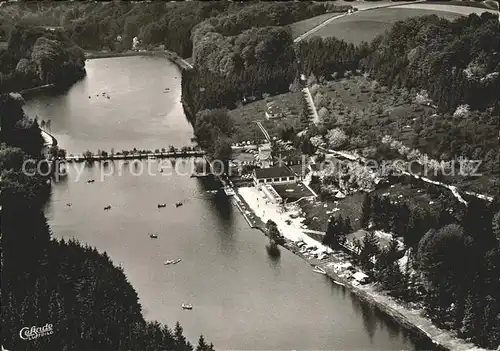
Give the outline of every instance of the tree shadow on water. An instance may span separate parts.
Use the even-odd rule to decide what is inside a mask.
[[[373,342],[373,338],[377,328],[377,317],[375,316],[375,312],[371,306],[367,303],[361,300],[357,297],[353,295],[351,300],[354,310],[362,315],[363,321],[364,326],[369,336],[371,342]]]
[[[281,255],[281,252],[279,248],[276,244],[270,244],[266,245],[266,250],[271,260],[275,262],[279,260]]]

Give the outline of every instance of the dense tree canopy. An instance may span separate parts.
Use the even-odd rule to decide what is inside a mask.
[[[36,153],[32,151],[41,133],[37,126],[37,135],[16,130],[18,125],[31,123],[22,111],[22,101],[11,94],[0,95],[0,116],[2,120],[2,131],[0,149],[0,167],[1,239],[1,299],[2,303],[1,324],[2,345],[7,349],[38,350],[128,350],[147,351],[168,350],[189,351],[194,349],[183,335],[182,327],[178,325],[172,330],[155,322],[146,322],[142,316],[137,294],[128,281],[122,269],[114,266],[108,255],[74,241],[53,240],[42,209],[50,193],[48,178],[39,174],[33,165],[23,171],[23,163],[33,157],[27,154],[41,155],[40,144]],[[55,334],[28,341],[19,338],[19,332],[23,327],[41,326],[41,323],[51,323]],[[214,348],[202,341],[199,351],[210,351]],[[11,133],[17,133],[16,147],[12,145]]]
[[[66,35],[59,31],[52,31],[39,28],[31,28],[16,26],[11,33],[7,50],[0,50],[0,92],[17,91],[40,85],[53,84],[60,86],[65,86],[71,84],[85,75],[85,58],[82,50],[69,40]]]
[[[305,2],[282,3],[257,2],[206,20],[195,27],[192,32],[194,65],[196,69],[183,74],[183,100],[188,116],[193,118],[198,111],[209,108],[226,107],[231,108],[235,107],[235,103],[248,96],[261,97],[265,93],[274,94],[286,92],[297,77],[298,73],[292,39],[288,30],[282,26],[326,11],[327,5]]]
[[[362,65],[366,69],[372,71],[377,79],[388,85],[403,85],[410,88],[426,89],[433,100],[445,111],[454,110],[459,104],[469,104],[471,108],[483,110],[491,106],[498,108],[499,95],[500,55],[499,45],[500,41],[500,30],[498,24],[498,16],[484,12],[481,16],[474,14],[450,22],[435,15],[412,18],[398,22],[384,35],[376,39],[372,44],[373,53],[369,55]]]

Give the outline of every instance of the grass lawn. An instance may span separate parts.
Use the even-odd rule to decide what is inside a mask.
[[[479,15],[485,11],[497,14],[494,9],[490,7],[484,2],[468,1],[453,0],[449,1],[427,1],[424,3],[417,3],[402,5],[401,8],[410,9],[419,9],[440,11],[453,12],[457,14],[463,15],[467,16],[472,13],[475,13]]]
[[[342,215],[342,217],[350,217],[352,228],[355,230],[359,229],[359,220],[361,213],[361,207],[363,199],[363,193],[356,193],[346,197],[346,198],[336,201],[328,200],[320,202],[318,201],[310,201],[302,200],[299,204],[305,214],[305,223],[309,229],[321,231],[326,231],[328,220],[331,216],[337,216]]]
[[[290,30],[292,38],[294,39],[312,29],[328,19],[339,14],[340,13],[329,13],[317,16],[301,21],[293,23],[288,26]]]
[[[387,8],[364,11],[340,18],[330,23],[317,31],[313,35],[324,37],[335,37],[354,44],[359,44],[363,41],[370,42],[378,35],[382,34],[396,22],[402,20],[412,17],[436,14],[447,19],[452,20],[461,16],[461,14],[450,12],[440,11],[433,9],[413,9],[396,7],[398,8]]]
[[[420,208],[430,208],[438,204],[437,200],[438,196],[426,190],[415,187],[410,184],[398,183],[390,185],[388,183],[387,186],[378,189],[373,192],[381,197],[387,197],[394,203],[406,203],[410,206],[417,206]]]
[[[271,137],[278,136],[279,128],[287,126],[293,126],[297,129],[300,128],[300,115],[302,107],[301,101],[302,97],[302,92],[291,92],[279,95],[253,102],[229,111],[229,116],[233,121],[236,131],[233,137],[234,142],[238,142],[250,140],[261,140],[265,137],[255,122],[261,122]],[[267,106],[267,102],[275,101],[277,106],[287,110],[286,117],[279,119],[269,120],[265,117],[265,113]]]

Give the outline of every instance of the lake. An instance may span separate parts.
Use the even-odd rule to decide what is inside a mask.
[[[75,238],[108,253],[116,266],[120,265],[138,293],[145,318],[159,321],[173,327],[176,321],[180,322],[188,338],[195,344],[200,333],[218,349],[284,350],[288,349],[399,350],[431,349],[429,345],[414,339],[386,317],[358,299],[343,287],[334,284],[324,276],[313,273],[306,262],[282,248],[280,259],[270,259],[265,248],[268,241],[261,232],[251,229],[233,204],[224,195],[207,192],[216,185],[183,175],[159,173],[158,164],[143,162],[116,163],[82,168],[69,167],[67,177],[54,184],[52,196],[45,210],[55,238]],[[68,153],[80,153],[86,150],[158,149],[191,144],[192,128],[185,118],[180,101],[180,71],[172,63],[158,57],[130,57],[87,60],[87,77],[59,96],[43,95],[28,101],[25,107],[27,113],[51,122],[51,131]],[[189,174],[192,160],[178,160],[174,163],[177,169]],[[164,261],[179,258],[183,260],[177,265],[164,266]],[[190,311],[182,310],[181,303],[191,303],[195,307]],[[149,233],[156,233],[159,239],[149,239]],[[166,208],[156,208],[159,203],[166,203]],[[107,205],[112,206],[109,211],[102,210]],[[176,208],[176,202],[182,202],[183,206]]]

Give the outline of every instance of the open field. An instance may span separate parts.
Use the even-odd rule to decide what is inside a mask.
[[[378,35],[382,34],[396,22],[402,20],[412,17],[437,14],[436,15],[452,20],[461,17],[461,14],[447,11],[439,11],[433,8],[423,9],[403,8],[406,6],[417,6],[426,4],[415,4],[411,5],[403,5],[393,8],[385,8],[358,12],[354,14],[340,18],[330,23],[313,34],[322,37],[335,37],[354,44],[359,44],[364,41],[369,42]],[[470,10],[481,10],[475,8],[454,6],[460,9]],[[429,6],[439,7],[444,5],[433,5],[429,4]]]
[[[328,13],[322,15],[316,16],[302,21],[296,22],[288,26],[290,30],[292,38],[296,38],[317,26],[326,20],[334,16],[338,15],[338,13]]]
[[[341,200],[308,201],[304,200],[300,201],[299,205],[305,214],[305,219],[304,224],[307,224],[308,229],[320,231],[326,231],[328,220],[331,216],[336,216],[341,215],[350,218],[353,229],[356,230],[360,228],[359,221],[361,214],[361,207],[364,195],[361,193],[355,193]]]
[[[466,16],[470,14],[475,13],[479,15],[484,12],[498,13],[494,10],[489,8],[482,3],[471,2],[465,1],[457,1],[450,4],[446,3],[425,3],[407,4],[399,6],[397,8],[413,9],[449,12]]]
[[[289,93],[278,95],[265,99],[253,102],[229,111],[229,115],[233,121],[236,131],[233,138],[234,142],[238,142],[250,140],[261,140],[264,136],[262,132],[259,128],[256,123],[261,122],[271,137],[277,136],[280,128],[290,126],[294,126],[298,127],[300,123],[299,117],[302,109],[301,101],[302,97],[301,92]],[[265,112],[267,108],[267,103],[273,101],[282,109],[286,110],[286,117],[280,119],[268,120],[265,116]]]

